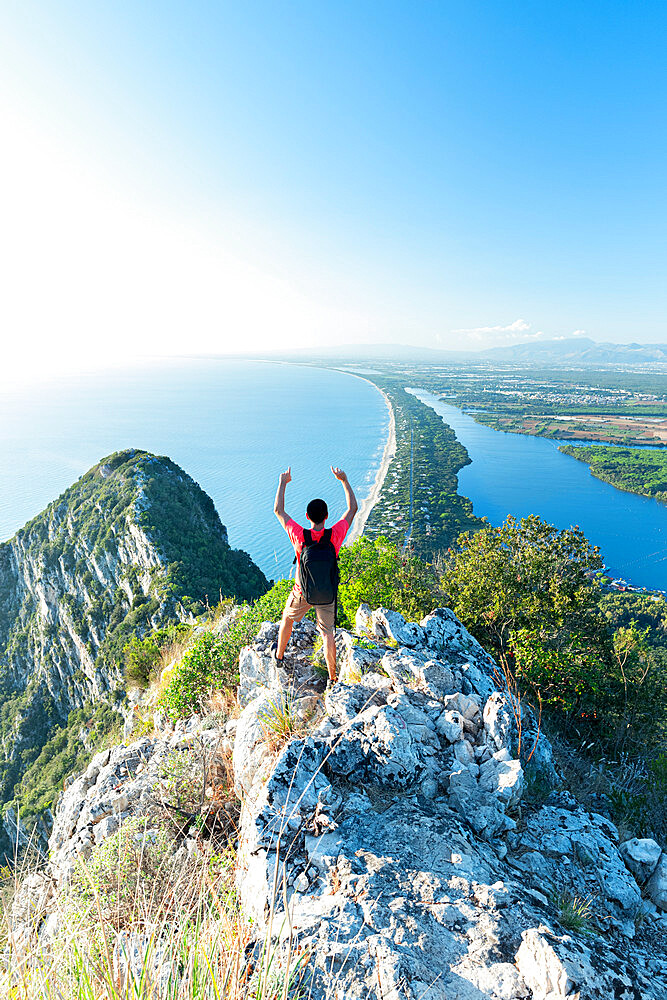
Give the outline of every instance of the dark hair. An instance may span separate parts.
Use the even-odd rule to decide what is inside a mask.
[[[306,512],[308,517],[313,523],[317,524],[325,520],[328,516],[328,510],[326,502],[320,498],[309,501]]]

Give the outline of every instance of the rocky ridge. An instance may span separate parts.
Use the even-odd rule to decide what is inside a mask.
[[[296,954],[310,953],[308,994],[316,1000],[415,1000],[423,996],[439,1000],[667,1000],[667,854],[652,840],[619,841],[618,831],[607,816],[585,811],[562,785],[548,742],[527,712],[522,721],[523,755],[517,758],[516,708],[507,692],[499,689],[495,664],[448,610],[439,608],[417,625],[390,611],[361,606],[354,633],[338,629],[340,681],[329,690],[315,652],[316,629],[306,620],[295,627],[284,668],[278,667],[270,651],[278,625],[266,623],[240,657],[239,719],[218,730],[195,718],[171,730],[157,717],[159,735],[99,753],[62,796],[50,843],[49,870],[33,876],[15,902],[12,931],[28,956],[38,933],[42,946],[55,931],[58,889],[66,883],[77,856],[86,857],[127,819],[147,814],[161,762],[167,754],[200,738],[212,751],[233,749],[235,787],[242,801],[236,880],[244,911],[253,920],[259,942],[272,937],[286,967]],[[560,923],[567,901],[590,899],[591,918],[582,934]],[[544,805],[531,804],[531,786],[538,778],[554,786]],[[283,746],[276,737],[286,719],[293,736]]]
[[[104,699],[123,711],[122,646],[132,636],[190,616],[190,609],[210,593],[213,601],[220,593],[249,599],[260,595],[269,584],[247,554],[230,548],[227,535],[211,500],[185,472],[168,459],[131,448],[102,460],[7,542],[0,544],[0,695],[4,704],[0,736],[0,803],[9,801],[26,765],[36,758],[56,723],[64,723],[71,711]],[[22,835],[13,808],[3,814],[4,829],[10,838]]]
[[[240,655],[242,711],[236,731],[234,761],[237,790],[243,801],[237,887],[246,910],[261,927],[270,919],[274,934],[292,935],[291,948],[311,950],[315,972],[313,997],[482,1000],[617,998],[627,1000],[667,999],[667,919],[664,876],[667,856],[654,841],[619,842],[618,830],[607,816],[586,812],[560,784],[549,744],[527,712],[522,721],[523,761],[517,758],[516,704],[499,688],[497,667],[449,610],[439,608],[416,625],[387,610],[361,607],[356,620],[357,634],[338,632],[342,650],[341,681],[324,695],[325,712],[317,713],[318,676],[312,667],[313,627],[306,621],[296,631],[286,670],[278,669],[269,651],[277,626],[264,625],[254,645]],[[275,757],[265,737],[277,705],[310,721],[303,735],[292,740]],[[591,934],[570,933],[558,919],[568,904],[589,899]],[[545,805],[531,808],[524,803],[526,785],[537,777],[554,785]],[[633,943],[637,924],[650,927],[655,951]]]

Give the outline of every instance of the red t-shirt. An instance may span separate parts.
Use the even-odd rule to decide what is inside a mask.
[[[301,552],[304,542],[304,528],[290,518],[287,522],[285,529],[294,547],[297,560],[297,571]],[[346,520],[343,518],[331,527],[331,540],[337,556],[347,533],[349,526]],[[322,537],[326,529],[322,529],[317,531],[312,531],[312,537],[315,542],[319,541]],[[295,590],[301,591],[295,581]]]

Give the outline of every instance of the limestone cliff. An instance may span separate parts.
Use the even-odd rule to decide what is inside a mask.
[[[24,769],[36,758],[56,723],[64,722],[71,711],[104,699],[117,702],[122,696],[122,649],[131,636],[187,616],[208,598],[214,604],[221,594],[249,600],[265,591],[268,582],[246,553],[230,548],[225,530],[210,498],[170,459],[130,449],[102,460],[0,548],[0,698],[3,704],[0,725],[0,802],[11,800]],[[4,825],[11,831],[14,824],[11,812]]]

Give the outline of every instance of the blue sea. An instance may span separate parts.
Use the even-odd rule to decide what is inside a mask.
[[[245,549],[271,580],[290,573],[293,549],[272,511],[279,473],[291,465],[293,481],[287,488],[286,510],[303,524],[307,501],[319,495],[329,503],[331,524],[345,511],[344,492],[329,470],[331,465],[344,468],[360,501],[369,493],[380,465],[388,431],[389,415],[382,395],[367,381],[348,373],[289,364],[221,359],[182,359],[143,364],[130,369],[58,378],[46,383],[3,391],[0,397],[0,540],[5,540],[100,459],[114,451],[134,447],[169,456],[199,483],[214,501],[233,547]]]

